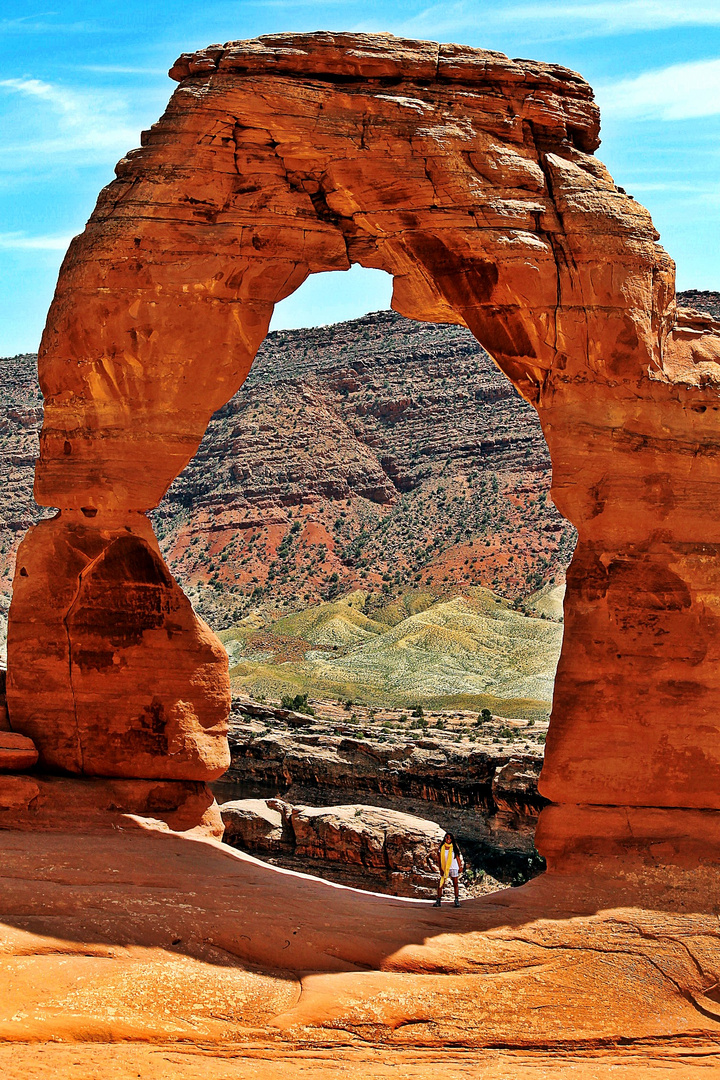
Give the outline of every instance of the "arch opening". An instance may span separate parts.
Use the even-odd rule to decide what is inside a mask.
[[[268,331],[299,329],[339,323],[359,318],[367,314],[390,309],[392,294],[392,279],[386,272],[353,264],[349,270],[341,273],[330,271],[311,274],[295,292],[275,305]]]

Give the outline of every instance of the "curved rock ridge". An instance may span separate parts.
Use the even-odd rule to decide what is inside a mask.
[[[658,822],[667,821],[669,836],[687,812],[720,808],[720,685],[718,443],[720,332],[712,320],[676,318],[673,261],[663,252],[648,212],[621,189],[596,157],[598,113],[588,86],[574,73],[480,51],[373,35],[278,35],[206,50],[172,69],[180,82],[164,115],[122,161],[64,262],[41,347],[38,371],[46,405],[35,488],[40,504],[61,507],[61,517],[32,531],[23,546],[10,618],[8,702],[12,727],[35,738],[42,758],[70,771],[136,769],[132,738],[124,765],[103,732],[136,734],[148,709],[159,718],[152,776],[198,779],[215,775],[225,744],[218,702],[227,699],[227,672],[209,662],[214,681],[195,679],[206,646],[190,612],[175,620],[176,586],[163,577],[154,594],[166,621],[143,628],[131,657],[142,675],[140,701],[108,665],[96,665],[118,611],[132,625],[136,581],[122,558],[102,585],[89,580],[87,556],[52,544],[72,515],[82,515],[93,560],[155,505],[197,448],[210,417],[243,383],[275,307],[312,273],[360,264],[393,274],[393,308],[412,319],[465,324],[539,414],[552,459],[554,503],[578,530],[579,540],[567,583],[565,635],[540,793],[559,805],[543,812],[542,840],[556,865],[571,857],[571,829],[589,819],[576,808],[591,803],[593,844],[602,843],[598,815],[616,831],[617,807],[665,807],[647,839],[657,850]],[[161,679],[158,691],[142,680],[160,663],[193,689],[190,709],[183,712],[181,745],[162,742],[181,695]],[[46,720],[33,703],[36,686],[54,683],[57,705]],[[70,630],[71,667],[57,632],[59,622]],[[645,843],[641,829],[622,841],[628,851]],[[52,575],[40,568],[52,548]],[[47,653],[44,638],[61,644]]]

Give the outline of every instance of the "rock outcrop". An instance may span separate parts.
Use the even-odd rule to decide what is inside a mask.
[[[230,730],[231,766],[215,789],[222,803],[238,798],[235,792],[264,798],[279,796],[283,801],[321,806],[332,803],[372,803],[387,810],[431,820],[454,834],[473,863],[508,884],[526,880],[541,868],[533,842],[538,815],[545,802],[536,789],[542,764],[542,756],[513,749],[458,743],[451,739],[393,736],[389,742],[322,732],[273,731],[266,732],[234,722]]]
[[[40,772],[10,775],[0,772],[0,830],[36,833],[50,831],[91,835],[99,831],[157,827],[198,836],[223,837],[223,824],[219,809],[206,784],[202,782],[167,780],[113,779],[89,777],[78,778],[50,775]]]
[[[436,894],[439,873],[437,852],[445,831],[434,822],[396,811],[360,804],[319,807],[292,805],[280,799],[260,800],[250,799],[227,802],[221,806],[225,842],[251,854],[280,857],[281,865],[291,865],[289,859],[297,860],[295,865],[321,877],[398,896],[430,898]]]
[[[465,324],[539,414],[552,459],[554,501],[580,535],[568,580],[565,635],[541,791],[578,821],[574,806],[666,806],[668,814],[718,808],[720,753],[716,736],[718,630],[712,613],[720,526],[715,497],[720,325],[687,326],[676,315],[673,263],[660,247],[648,212],[619,188],[593,153],[598,146],[599,114],[589,85],[567,69],[459,47],[364,35],[278,35],[183,55],[171,71],[180,84],[162,118],[122,162],[63,266],[38,358],[45,413],[35,487],[38,502],[88,517],[97,541],[154,506],[197,449],[210,417],[240,386],[267,331],[274,305],[315,271],[346,269],[353,263],[384,269],[394,276],[393,307],[410,318]],[[12,727],[26,731],[31,683],[46,662],[39,650],[19,646],[52,630],[62,596],[75,597],[83,568],[69,553],[55,560],[53,593],[33,596],[35,574],[14,598],[10,619],[8,700]],[[90,683],[99,704],[112,684],[111,670],[87,679],[95,650],[89,648],[72,678],[67,664],[56,685],[62,714],[32,728],[42,758],[60,723],[68,739],[79,725],[72,696],[74,678]],[[193,704],[188,723],[199,731],[216,712],[216,692]],[[175,649],[192,682],[195,657],[180,634],[161,651],[165,664]],[[26,539],[19,572],[42,561],[43,533],[38,529]],[[176,696],[142,703],[169,722]],[[159,771],[179,775],[161,747]],[[122,706],[116,729],[135,725]],[[118,592],[133,574],[117,566]],[[698,751],[705,762],[701,777],[693,764]],[[102,604],[92,616],[103,625]]]
[[[32,740],[25,736],[12,732],[0,730],[0,773],[22,771],[32,768],[38,762],[38,752]]]
[[[230,762],[225,739],[230,701],[225,650],[198,617],[166,568],[146,517],[137,514],[99,524],[84,515],[67,512],[33,527],[19,549],[13,603],[31,617],[14,625],[9,690],[12,728],[36,739],[43,768],[61,772],[101,776],[203,780],[220,776]],[[40,610],[45,613],[41,623],[30,615]],[[58,567],[64,567],[73,574],[58,575]]]

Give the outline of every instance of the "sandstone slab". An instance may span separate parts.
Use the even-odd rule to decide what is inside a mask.
[[[582,1052],[660,1055],[703,1046],[706,1069],[717,1060],[717,915],[708,884],[717,896],[717,874],[700,882],[692,867],[677,876],[670,911],[661,884],[645,879],[638,864],[619,879],[600,867],[590,883],[584,874],[547,874],[520,888],[437,910],[429,903],[361,893],[268,866],[216,842],[187,839],[171,833],[110,830],[86,834],[0,832],[0,950],[3,956],[0,1025],[3,1039],[19,1044],[59,1038],[72,1046],[131,1040],[173,1041],[173,1054],[198,1046],[215,1055],[256,1053],[261,1078],[268,1047],[322,1077],[321,1063],[312,1059],[319,1045],[332,1051],[327,1065],[335,1074],[354,1046],[382,1048],[386,1072],[389,1063],[413,1064],[418,1078],[428,1076],[428,1051],[438,1053],[437,1068],[448,1062],[449,1046],[474,1054],[475,1075],[488,1049],[547,1054],[562,1062]],[[592,1063],[597,1077],[609,1059],[597,1055]]]
[[[0,830],[16,830],[35,833],[49,831],[88,833],[149,827],[164,827],[176,832],[223,838],[223,824],[219,809],[212,794],[205,784],[199,782],[125,779],[73,778],[43,774],[25,775],[0,775]]]
[[[31,768],[38,762],[38,752],[36,746],[30,738],[13,732],[0,731],[0,772],[10,772],[21,771]]]

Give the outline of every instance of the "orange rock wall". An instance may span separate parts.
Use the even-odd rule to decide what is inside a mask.
[[[47,408],[35,483],[38,502],[63,508],[62,517],[25,540],[10,621],[8,701],[13,728],[32,734],[45,757],[77,772],[74,738],[100,775],[134,775],[135,747],[122,759],[112,733],[137,732],[150,689],[144,664],[158,673],[165,717],[203,664],[207,673],[184,721],[178,755],[157,746],[155,776],[213,776],[222,754],[218,703],[226,689],[226,671],[188,611],[175,637],[143,629],[124,680],[88,658],[111,632],[101,613],[116,611],[123,584],[138,585],[119,557],[98,577],[86,569],[126,527],[140,535],[170,604],[182,607],[140,522],[196,450],[210,415],[242,384],[277,303],[312,273],[363,264],[394,276],[393,307],[413,319],[465,323],[539,413],[553,460],[555,500],[581,537],[567,583],[566,630],[541,790],[573,821],[583,822],[582,805],[718,809],[720,768],[717,606],[717,510],[720,326],[675,311],[673,263],[660,247],[648,212],[621,190],[597,158],[599,115],[587,83],[566,69],[454,46],[367,35],[283,35],[213,47],[181,58],[170,72],[180,83],[163,117],[125,159],[66,257],[40,351],[40,378]],[[83,554],[52,546],[83,515]],[[543,847],[558,864],[569,850],[564,825],[555,844],[549,824]],[[76,638],[77,670],[69,677],[60,623]],[[145,771],[153,754],[146,744],[136,750]],[[40,676],[42,702],[32,700]]]

